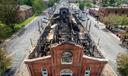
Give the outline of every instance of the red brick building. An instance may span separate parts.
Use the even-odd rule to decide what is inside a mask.
[[[104,17],[105,17],[109,15],[109,14],[120,15],[124,15],[128,16],[128,7],[102,7],[100,8],[94,8],[89,10],[89,13],[95,17],[99,17],[101,21]]]
[[[98,50],[95,45],[91,38],[87,32],[77,19],[77,22],[76,19],[75,15],[72,15],[67,8],[61,8],[60,11],[60,13],[55,14],[51,20],[51,23],[46,27],[44,31],[40,37],[39,41],[38,41],[37,45],[33,51],[25,61],[25,62],[27,65],[31,76],[100,76],[103,69],[107,61]]]

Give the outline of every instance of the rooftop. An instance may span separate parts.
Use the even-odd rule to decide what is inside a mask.
[[[58,14],[54,14],[54,15],[51,19],[51,21],[45,29],[41,36],[40,35],[40,39],[38,41],[36,48],[34,50],[29,56],[30,59],[40,57],[44,57],[50,55],[51,49],[50,51],[50,47],[54,45],[58,45],[66,42],[69,43],[80,46],[83,48],[84,48],[84,54],[91,57],[102,58],[104,58],[101,53],[100,53],[92,40],[90,36],[84,28],[83,26],[77,18],[76,18],[75,14],[71,14],[67,8],[61,8],[59,13]]]

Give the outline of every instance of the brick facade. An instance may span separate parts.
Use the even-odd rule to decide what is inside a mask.
[[[89,57],[85,55],[84,56],[83,49],[81,46],[67,43],[63,44],[61,44],[51,48],[52,52],[51,52],[52,54],[48,56],[39,58],[25,60],[25,62],[28,66],[29,70],[31,74],[31,76],[42,76],[41,74],[41,70],[43,66],[47,68],[48,74],[48,76],[61,76],[60,74],[61,70],[65,69],[69,69],[72,70],[73,74],[73,76],[84,76],[86,68],[89,67],[91,68],[91,72],[90,76],[100,76],[100,74],[101,74],[104,67],[107,62],[106,60],[102,59],[95,58]],[[70,50],[72,52],[73,56],[73,60],[72,64],[62,64],[61,61],[61,57],[62,53],[66,50]]]
[[[44,30],[43,34],[41,35],[39,40],[38,41],[37,45],[33,51],[29,56],[29,58],[25,60],[25,62],[28,66],[31,76],[100,76],[104,67],[107,62],[107,61],[103,56],[98,50],[96,47],[95,43],[92,41],[86,30],[84,30],[84,27],[76,17],[75,15],[71,15],[68,8],[64,7],[66,8],[60,8],[60,9],[59,13],[57,13],[52,17],[50,22]]]
[[[95,17],[99,17],[101,21],[103,18],[103,17],[110,15],[108,14],[120,15],[124,15],[128,16],[128,7],[103,7],[96,10],[94,9],[90,9],[89,12],[89,13]]]

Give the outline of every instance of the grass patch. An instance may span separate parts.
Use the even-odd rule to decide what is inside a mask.
[[[24,21],[14,25],[16,26],[14,27],[16,31],[17,30],[18,30],[25,26],[33,20],[36,16],[33,16],[29,18]]]
[[[10,26],[7,25],[0,22],[0,43],[4,40],[12,36],[12,34],[14,34],[15,33]],[[15,24],[15,25],[14,27],[16,31],[22,28],[32,21],[36,16],[33,16],[29,18],[22,22]]]

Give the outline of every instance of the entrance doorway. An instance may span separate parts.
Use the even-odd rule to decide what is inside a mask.
[[[63,76],[72,76],[72,74],[73,74],[71,70],[67,69],[64,69],[62,70],[60,75]]]

